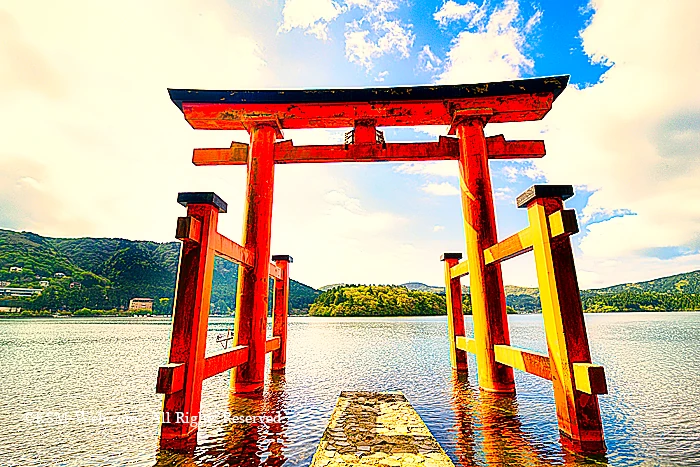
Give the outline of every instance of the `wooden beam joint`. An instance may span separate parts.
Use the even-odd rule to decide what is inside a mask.
[[[247,362],[249,350],[248,346],[240,345],[230,350],[218,353],[205,358],[204,379],[211,377]]]
[[[254,253],[242,246],[219,233],[218,233],[211,239],[211,246],[214,250],[215,254],[226,259],[240,264],[246,267],[253,267]]]
[[[548,380],[552,379],[549,356],[534,352],[529,351],[506,345],[495,345],[494,350],[495,358],[497,362],[511,367],[540,377]]]
[[[202,226],[200,221],[194,217],[190,216],[185,217],[178,217],[177,222],[176,233],[175,238],[180,240],[199,244],[201,240],[201,234]]]
[[[185,365],[182,363],[170,363],[159,367],[156,386],[156,393],[161,394],[172,394],[182,389],[184,384],[184,373]]]
[[[448,135],[455,135],[457,127],[469,121],[478,121],[482,127],[485,126],[494,114],[493,108],[472,108],[470,109],[463,109],[452,112],[452,121],[448,131]]]
[[[608,391],[605,374],[603,366],[597,365],[590,363],[573,363],[573,367],[575,386],[576,389],[587,394],[607,394]]]
[[[454,266],[450,268],[450,274],[453,279],[464,276],[469,274],[469,265],[468,261],[463,261]]]
[[[579,228],[576,215],[575,210],[571,209],[563,209],[555,212],[548,216],[550,229],[551,237],[556,237],[560,235],[571,235],[579,232]]]
[[[266,348],[265,352],[268,353],[276,350],[280,348],[281,342],[281,340],[279,336],[275,336],[266,340]]]
[[[468,338],[464,336],[456,336],[456,347],[461,350],[465,351],[469,353],[476,354],[476,346],[475,342],[473,338]]]
[[[270,263],[269,270],[269,276],[274,278],[280,280],[283,278],[282,273],[282,269],[274,263]]]
[[[485,264],[499,263],[527,252],[532,251],[533,245],[532,235],[530,227],[528,227],[519,232],[484,250],[484,256]]]
[[[282,125],[278,115],[266,114],[261,115],[255,114],[246,114],[241,119],[241,123],[248,132],[251,133],[254,127],[261,127],[268,126],[273,128],[277,139],[284,139],[284,136],[282,132]]]

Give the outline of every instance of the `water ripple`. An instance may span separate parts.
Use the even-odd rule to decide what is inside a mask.
[[[276,422],[248,424],[204,420],[200,426],[198,445],[191,456],[158,451],[158,418],[163,399],[154,393],[156,368],[167,359],[171,325],[166,319],[86,319],[0,320],[0,437],[0,466],[82,466],[113,465],[136,466],[308,466],[341,390],[402,390],[457,465],[496,466],[700,465],[700,372],[696,363],[700,357],[700,313],[633,313],[586,316],[594,361],[605,365],[610,394],[600,398],[608,452],[605,458],[581,458],[565,451],[560,447],[551,383],[516,371],[517,397],[497,397],[478,391],[475,375],[476,362],[471,357],[469,377],[455,379],[449,369],[445,318],[355,319],[294,318],[290,319],[287,375],[268,378],[264,395],[257,397],[230,396],[227,372],[205,381],[202,412],[235,415],[280,415]],[[541,316],[511,316],[510,327],[513,344],[539,351],[546,351]],[[215,336],[226,333],[232,323],[215,318],[210,327],[207,352],[222,349]]]

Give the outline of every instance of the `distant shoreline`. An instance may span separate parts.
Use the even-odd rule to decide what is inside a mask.
[[[166,318],[171,319],[173,315],[87,315],[83,316],[63,315],[59,316],[51,315],[29,315],[22,316],[18,315],[0,314],[0,320],[47,319],[65,320],[68,319],[121,318],[138,319]],[[350,318],[389,318],[393,319],[402,318],[412,318],[443,317],[447,315],[402,315],[398,316],[386,315],[328,316],[318,316],[306,314],[289,315],[289,318],[306,317],[315,318],[329,318],[333,319]],[[652,310],[648,311],[642,310],[629,311],[583,312],[587,315],[631,314],[635,313],[640,314],[665,313],[698,313],[700,310]],[[509,316],[535,316],[543,314],[542,313],[521,313],[509,314]],[[234,315],[211,315],[210,318],[234,318]],[[465,314],[465,316],[470,316],[470,314]]]

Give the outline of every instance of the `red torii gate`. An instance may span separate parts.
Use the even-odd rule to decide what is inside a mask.
[[[537,185],[518,198],[518,207],[528,207],[529,228],[498,242],[488,159],[540,158],[546,154],[543,141],[506,141],[503,136],[485,137],[484,128],[487,123],[541,120],[568,83],[568,75],[483,84],[356,89],[237,91],[169,90],[170,96],[194,129],[249,131],[250,144],[234,142],[226,149],[194,149],[194,165],[247,165],[245,224],[242,246],[216,232],[217,214],[226,210],[226,204],[213,193],[181,193],[177,201],[188,207],[188,217],[178,219],[178,236],[184,243],[180,262],[170,363],[159,370],[158,391],[165,394],[161,446],[177,448],[191,443],[196,431],[196,421],[178,420],[176,413],[199,414],[202,380],[232,368],[231,388],[237,394],[263,391],[266,352],[273,352],[273,370],[285,369],[289,256],[276,256],[270,264],[271,223],[275,164],[298,163],[458,160],[468,260],[459,264],[460,253],[444,253],[451,363],[455,371],[467,371],[467,351],[477,355],[479,384],[482,390],[499,393],[514,393],[513,367],[553,381],[560,430],[564,444],[580,452],[601,452],[605,450],[597,396],[607,391],[603,369],[591,362],[569,238],[577,230],[575,212],[563,209],[563,200],[573,195],[572,187]],[[500,262],[528,251],[535,251],[549,356],[511,347]],[[213,258],[217,254],[241,264],[237,295],[234,350],[204,358]],[[438,142],[387,143],[378,127],[449,124],[448,136],[441,136]],[[352,128],[343,144],[298,146],[283,138],[283,129]],[[460,277],[469,273],[475,338],[466,339],[462,312]],[[273,339],[267,339],[268,277],[276,278]]]

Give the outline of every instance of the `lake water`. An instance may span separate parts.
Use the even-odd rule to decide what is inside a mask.
[[[528,465],[700,466],[700,313],[629,313],[585,316],[594,362],[605,365],[610,394],[600,397],[608,453],[605,458],[585,459],[562,451],[559,442],[551,383],[516,371],[517,398],[496,398],[479,392],[472,360],[468,380],[455,382],[449,367],[446,317],[414,318],[290,318],[289,327],[287,375],[268,380],[265,394],[258,398],[228,397],[228,372],[205,381],[202,413],[281,416],[281,423],[249,425],[227,423],[216,416],[200,425],[198,447],[192,456],[158,453],[159,414],[163,398],[154,392],[157,368],[168,359],[170,320],[160,318],[0,320],[0,466],[182,465],[221,466],[227,465],[308,466],[341,390],[401,390],[457,465]],[[513,345],[545,352],[542,316],[509,316]],[[210,324],[209,352],[217,351],[216,335],[227,333],[229,322],[215,318]]]

